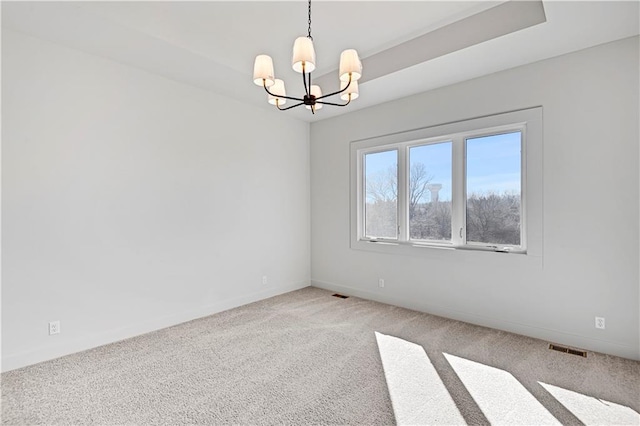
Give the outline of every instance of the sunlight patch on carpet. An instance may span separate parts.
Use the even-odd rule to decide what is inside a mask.
[[[640,424],[640,414],[629,407],[603,400],[549,384],[537,382],[582,422],[586,425],[601,425],[605,424],[626,425],[636,425]]]
[[[559,421],[509,372],[456,356],[445,353],[443,354],[488,420],[493,425],[511,425],[515,424],[544,425],[561,425]]]
[[[375,332],[377,342],[383,366],[385,376],[396,420],[399,425],[433,424],[464,424],[465,421],[422,346],[394,337]]]

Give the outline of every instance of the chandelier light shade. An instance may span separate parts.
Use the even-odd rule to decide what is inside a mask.
[[[347,81],[341,81],[341,90],[345,90],[341,93],[340,98],[344,101],[349,101],[354,100],[359,97],[358,88],[358,81],[351,81],[351,84]],[[349,85],[349,87],[345,86]]]
[[[274,84],[274,73],[273,62],[271,57],[267,55],[258,55],[255,60],[254,67],[254,84],[261,86],[265,85],[268,87]]]
[[[280,79],[275,79],[275,83],[271,87],[270,92],[274,93],[268,95],[268,102],[273,105],[279,106],[280,105],[284,105],[286,102],[286,93],[284,83],[284,81]]]
[[[305,73],[303,72],[312,73],[315,69],[316,57],[312,39],[302,36],[295,40],[293,49],[292,64],[293,70],[299,73]]]
[[[286,95],[285,85],[283,81],[274,77],[273,59],[269,56],[262,54],[255,58],[253,80],[255,84],[264,88],[268,95],[268,102],[281,110],[286,110],[303,105],[314,113],[325,105],[344,107],[359,96],[357,81],[362,77],[362,64],[356,50],[352,49],[344,50],[340,56],[339,74],[340,90],[324,95],[319,85],[312,85],[311,73],[316,69],[316,58],[311,31],[311,0],[308,0],[308,34],[297,38],[293,44],[292,67],[295,72],[302,74],[304,93],[303,97],[294,97]],[[346,103],[329,102],[325,99],[335,95],[340,95],[340,99]],[[293,105],[282,108],[287,100],[297,101]]]
[[[339,74],[341,81],[357,81],[361,76],[362,70],[362,66],[356,50],[352,49],[347,49],[341,53],[340,61]]]

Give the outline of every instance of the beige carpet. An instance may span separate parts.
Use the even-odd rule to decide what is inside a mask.
[[[2,424],[11,424],[353,424],[505,424],[638,424],[640,420],[640,363],[593,352],[586,358],[550,351],[546,342],[355,298],[339,299],[322,290],[311,287],[135,338],[2,374]]]

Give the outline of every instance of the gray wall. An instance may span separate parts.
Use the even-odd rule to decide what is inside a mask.
[[[311,124],[311,269],[312,285],[579,347],[640,360],[639,327],[639,129],[639,77],[638,37],[634,37],[502,72]],[[402,256],[349,249],[349,149],[350,141],[539,105],[543,106],[543,253],[541,262],[528,261],[523,255],[462,251],[435,251],[422,256]],[[594,316],[606,317],[606,330],[599,330],[594,327]],[[378,288],[378,278],[385,278],[385,288]]]
[[[7,370],[150,331],[309,285],[309,126],[275,111],[252,108],[229,99],[139,70],[3,29],[2,49],[2,368]],[[61,320],[61,335],[48,336],[48,321]],[[262,275],[268,276],[268,285],[262,285]]]

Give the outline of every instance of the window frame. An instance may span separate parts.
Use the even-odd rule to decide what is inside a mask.
[[[531,108],[401,132],[351,142],[351,248],[399,254],[412,254],[430,252],[423,249],[444,249],[516,253],[541,257],[542,249],[542,107]],[[503,134],[521,131],[521,152],[520,177],[521,181],[520,228],[520,245],[466,242],[466,204],[467,200],[466,175],[466,148],[468,139]],[[410,148],[451,141],[452,156],[451,241],[411,239],[409,230],[408,191]],[[398,160],[397,177],[398,186],[397,225],[396,239],[366,237],[363,213],[365,206],[366,183],[363,169],[364,155],[397,149]]]
[[[462,194],[464,206],[462,227],[461,231],[463,235],[461,244],[470,248],[476,249],[483,248],[497,251],[520,252],[526,253],[527,244],[526,231],[526,158],[527,154],[526,147],[527,142],[526,131],[526,123],[522,123],[512,126],[501,126],[495,131],[492,129],[486,129],[478,133],[472,132],[462,139],[464,153],[463,155],[464,159],[462,167],[464,189]],[[467,217],[467,202],[468,198],[467,187],[467,141],[471,139],[515,133],[519,131],[521,135],[520,146],[521,151],[520,162],[520,246],[487,242],[469,242],[467,239],[467,225],[466,221]]]
[[[451,185],[452,187],[452,218],[454,211],[453,189],[454,185],[454,175],[453,171],[454,167],[454,148],[455,144],[453,138],[445,136],[446,137],[439,137],[431,138],[426,141],[417,141],[406,144],[406,160],[407,168],[405,174],[406,187],[409,186],[410,175],[411,171],[410,154],[411,148],[432,145],[442,143],[451,143],[451,153],[452,175]],[[427,239],[412,239],[410,235],[410,221],[409,217],[408,204],[406,204],[404,209],[407,209],[405,220],[406,220],[406,232],[404,241],[411,244],[448,247],[453,245],[453,232],[451,241]],[[452,230],[453,228],[453,221],[452,223]]]

